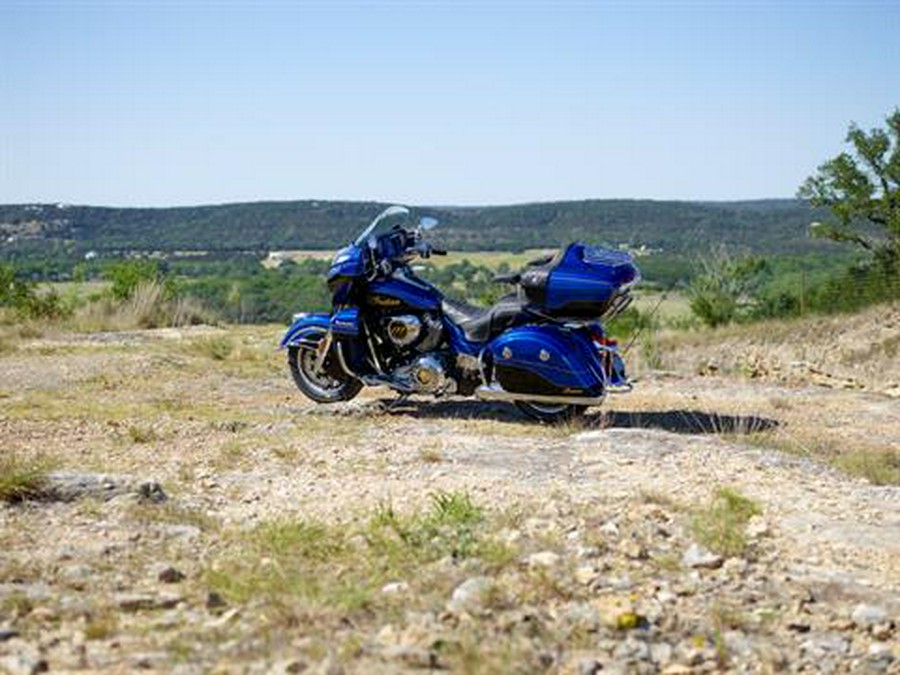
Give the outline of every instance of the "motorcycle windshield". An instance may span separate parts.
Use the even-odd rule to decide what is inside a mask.
[[[357,247],[362,247],[373,235],[377,236],[392,229],[397,225],[406,229],[413,229],[414,225],[412,221],[410,210],[402,206],[390,206],[379,214],[362,232],[354,242]]]

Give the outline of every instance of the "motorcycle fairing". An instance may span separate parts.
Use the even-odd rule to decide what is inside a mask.
[[[406,278],[391,277],[386,279],[373,281],[368,286],[368,295],[395,298],[403,305],[422,310],[436,310],[440,308],[440,295],[435,289],[427,287],[423,284],[415,283]]]
[[[331,331],[337,335],[357,336],[359,332],[359,308],[344,308],[333,315],[325,313],[304,313],[297,316],[282,339],[280,345],[281,349],[299,346],[301,338],[311,329]]]
[[[351,307],[338,310],[331,318],[330,327],[334,335],[353,336],[359,335],[360,313],[360,309],[357,307]]]
[[[330,282],[339,277],[358,277],[363,275],[365,270],[365,262],[363,252],[360,248],[355,245],[351,244],[339,250],[333,259],[326,280]]]
[[[603,394],[606,380],[598,352],[587,334],[551,325],[534,325],[510,329],[493,340],[488,348],[493,364],[495,377],[505,390],[518,393],[531,393],[553,395],[598,396]]]

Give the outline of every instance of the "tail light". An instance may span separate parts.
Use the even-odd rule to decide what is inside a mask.
[[[591,333],[591,338],[595,346],[599,353],[600,361],[608,380],[612,377],[613,361],[611,352],[616,351],[618,347],[618,341],[614,339],[606,337],[602,332],[597,331]]]

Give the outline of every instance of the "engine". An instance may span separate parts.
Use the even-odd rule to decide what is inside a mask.
[[[444,366],[438,355],[422,355],[409,364],[398,368],[392,372],[392,378],[410,392],[433,393],[431,394],[444,393],[455,388],[453,380],[447,376]]]
[[[384,370],[397,385],[405,391],[436,394],[455,391],[455,381],[448,375],[447,356],[438,351],[443,335],[443,326],[438,316],[426,313],[421,315],[408,314],[383,316],[380,322],[381,333],[379,342],[388,349],[379,350],[384,357]]]
[[[416,350],[420,352],[428,351],[435,348],[439,343],[442,333],[442,326],[440,320],[431,315],[427,314],[421,318],[414,315],[399,315],[384,317],[384,327],[387,337],[395,347],[402,348],[415,345]]]

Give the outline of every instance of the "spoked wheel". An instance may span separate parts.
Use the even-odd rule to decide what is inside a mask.
[[[320,368],[316,368],[318,357],[317,349],[311,346],[294,347],[289,350],[288,357],[291,372],[296,385],[305,396],[319,403],[331,403],[350,400],[356,396],[362,388],[362,383],[344,372],[336,360],[333,350],[329,350]],[[325,338],[324,332],[312,338],[318,347]]]
[[[516,401],[515,404],[524,414],[531,418],[543,423],[553,424],[572,421],[583,416],[587,406],[567,404],[553,404],[537,403],[522,401]]]

